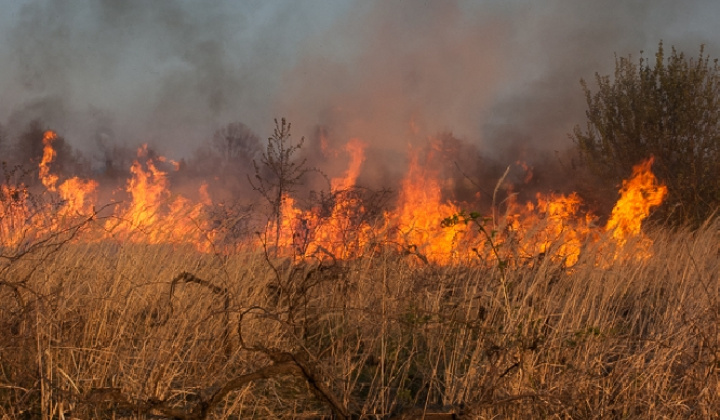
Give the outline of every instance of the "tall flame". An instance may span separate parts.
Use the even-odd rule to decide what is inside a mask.
[[[631,179],[623,181],[619,199],[612,210],[611,216],[606,226],[606,231],[611,232],[613,237],[621,244],[625,244],[629,238],[640,234],[642,223],[650,214],[652,208],[659,206],[663,201],[668,191],[666,186],[659,184],[657,179],[651,170],[654,159],[651,157],[633,168]]]
[[[641,226],[654,207],[661,205],[668,189],[659,183],[651,171],[652,158],[634,166],[631,178],[623,182],[620,196],[604,229],[595,227],[596,217],[583,209],[583,202],[577,194],[537,194],[533,202],[519,203],[511,198],[505,201],[505,218],[486,218],[475,216],[460,223],[441,224],[451,215],[460,222],[463,213],[458,205],[445,198],[439,172],[432,169],[432,160],[441,146],[434,143],[422,160],[417,149],[411,153],[407,172],[402,181],[396,204],[373,218],[366,217],[366,205],[356,184],[365,160],[365,142],[352,138],[343,148],[349,159],[347,171],[330,181],[331,193],[309,208],[302,209],[292,195],[283,196],[279,219],[273,218],[264,229],[269,233],[262,240],[276,247],[278,255],[302,258],[319,254],[339,259],[358,258],[379,246],[417,255],[419,261],[442,265],[473,260],[485,264],[499,264],[498,258],[517,265],[546,258],[561,262],[566,268],[577,264],[587,241],[597,241],[604,230],[614,242],[614,250],[605,254],[615,261],[631,238],[640,238],[641,247],[629,251],[639,259],[649,255],[649,239],[642,237]],[[142,146],[132,164],[125,190],[130,200],[126,203],[119,202],[96,238],[148,243],[192,244],[201,251],[210,251],[216,238],[220,238],[217,222],[209,223],[209,208],[214,205],[206,182],[200,186],[198,202],[171,192],[169,176],[162,165],[181,170],[181,165],[161,157],[149,158],[147,146]],[[53,147],[58,135],[48,130],[43,137],[43,155],[38,167],[39,177],[48,194],[61,197],[49,218],[30,208],[27,188],[0,184],[0,247],[33,239],[32,231],[40,233],[60,228],[63,223],[76,217],[94,215],[98,182],[74,177],[63,180],[51,170],[57,154]],[[527,173],[532,170],[521,162]]]
[[[382,223],[372,226],[366,221],[358,222],[356,215],[363,210],[363,203],[351,195],[344,195],[339,192],[353,186],[358,175],[364,156],[362,143],[353,138],[344,149],[351,154],[349,166],[343,177],[335,178],[331,181],[335,201],[329,216],[321,217],[318,209],[301,210],[289,195],[283,200],[281,234],[278,246],[287,255],[303,256],[313,254],[321,250],[339,258],[355,258],[373,241],[393,244],[429,263],[448,264],[479,257],[481,262],[495,264],[498,257],[519,264],[539,258],[550,258],[572,268],[578,261],[586,241],[600,238],[593,213],[582,211],[583,203],[577,194],[537,194],[535,201],[521,204],[511,199],[507,201],[506,220],[497,225],[485,225],[490,218],[474,218],[492,238],[485,237],[464,223],[453,223],[443,228],[440,223],[449,216],[463,213],[458,206],[444,199],[438,173],[430,169],[430,165],[421,165],[418,151],[412,152],[407,173],[402,182],[396,207],[385,211]],[[640,235],[640,224],[654,206],[661,203],[667,189],[660,186],[650,170],[651,160],[636,166],[632,179],[624,182],[621,197],[606,228],[617,242],[616,253],[623,248],[628,238]],[[646,251],[634,250],[638,257],[646,255]],[[426,158],[431,160],[434,147]],[[272,222],[268,230],[275,231]],[[502,247],[502,255],[496,253]]]
[[[212,236],[207,231],[201,219],[204,202],[196,203],[179,195],[173,197],[170,191],[167,173],[158,168],[155,161],[148,157],[147,145],[142,145],[138,151],[137,156],[130,169],[131,175],[125,190],[131,197],[130,205],[124,208],[119,204],[116,210],[117,219],[106,222],[106,229],[114,238],[155,244],[160,243],[191,243],[201,250],[210,250],[208,241]],[[200,185],[200,196],[205,202],[210,201],[206,185]],[[158,162],[165,162],[166,158],[158,157]],[[145,164],[140,163],[143,159]]]
[[[365,151],[366,144],[358,139],[351,139],[343,149],[351,156],[348,168],[343,176],[331,179],[332,208],[328,216],[321,217],[322,209],[316,208],[305,211],[298,208],[294,199],[284,195],[280,211],[282,215],[278,247],[286,250],[285,254],[300,256],[317,254],[318,252],[331,255],[338,258],[347,258],[358,256],[369,240],[367,234],[370,228],[365,225],[358,226],[355,215],[362,210],[362,203],[352,197],[352,189],[355,185],[365,158]],[[275,222],[271,221],[266,231],[270,233],[276,230]]]
[[[73,177],[66,180],[58,187],[56,185],[59,179],[58,175],[51,173],[50,166],[57,156],[52,144],[57,138],[57,134],[49,130],[44,133],[43,140],[43,155],[39,167],[39,178],[48,191],[53,192],[58,191],[62,200],[59,215],[63,217],[70,216],[86,215],[92,212],[94,202],[93,199],[98,185],[96,181],[92,180],[83,180],[77,177]]]
[[[515,233],[518,245],[520,257],[533,258],[540,256],[547,256],[553,259],[562,261],[565,266],[569,267],[576,264],[580,255],[582,246],[590,233],[594,217],[591,213],[581,214],[580,209],[583,202],[575,192],[569,195],[555,194],[546,195],[537,194],[535,203],[526,203],[524,207],[510,213],[509,218],[510,225]]]
[[[457,225],[446,228],[441,228],[441,221],[449,215],[458,213],[460,209],[451,203],[443,200],[440,184],[437,174],[428,168],[420,166],[418,152],[412,154],[407,174],[402,182],[398,205],[394,211],[386,213],[386,218],[390,225],[395,225],[398,236],[397,240],[432,262],[441,263],[448,263],[452,261],[457,251],[456,246],[460,233],[465,231],[465,226]]]
[[[54,160],[56,156],[56,153],[52,146],[52,142],[56,140],[57,136],[55,132],[49,130],[44,133],[42,141],[43,143],[43,155],[39,167],[39,177],[44,186],[50,191],[56,191],[56,184],[58,180],[58,176],[50,173],[50,165]]]
[[[15,186],[4,185],[0,184],[0,247],[8,247],[17,245],[24,238],[29,227],[30,217],[31,213],[28,207],[28,191],[23,185]]]
[[[147,159],[145,163],[147,170],[145,170],[139,160],[134,161],[130,169],[132,177],[128,182],[126,190],[130,195],[132,199],[130,206],[125,212],[123,218],[127,221],[135,228],[146,228],[155,225],[159,219],[159,208],[170,196],[166,173],[157,169],[152,159]],[[138,152],[138,159],[141,159],[147,156],[147,145],[143,145]]]
[[[334,192],[346,190],[351,188],[354,186],[359,175],[361,166],[365,159],[365,153],[366,144],[357,138],[353,138],[346,144],[344,149],[350,154],[350,164],[344,176],[339,178],[333,178],[331,181],[331,190]]]

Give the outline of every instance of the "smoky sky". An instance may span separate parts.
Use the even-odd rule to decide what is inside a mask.
[[[720,30],[711,17],[720,15],[720,4],[711,1],[559,0],[536,1],[384,0],[228,1],[61,0],[1,1],[4,12],[0,20],[0,123],[10,137],[34,118],[61,133],[72,145],[92,156],[109,142],[131,146],[146,142],[172,157],[189,155],[223,125],[242,121],[262,138],[272,133],[274,118],[285,117],[293,123],[294,136],[313,136],[321,126],[336,145],[358,137],[389,164],[401,159],[407,149],[440,132],[448,132],[492,155],[514,145],[526,151],[568,148],[568,135],[574,125],[583,123],[585,102],[578,80],[612,72],[615,55],[653,55],[660,40],[694,57],[703,43],[707,53],[716,58]]]

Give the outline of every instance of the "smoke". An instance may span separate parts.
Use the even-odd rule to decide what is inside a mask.
[[[297,41],[292,33],[302,38],[312,33],[309,12],[290,5],[284,8],[261,1],[245,2],[240,7],[233,2],[172,2],[68,0],[63,2],[35,0],[19,5],[11,20],[5,16],[2,27],[0,91],[4,99],[0,105],[0,117],[11,133],[18,133],[30,120],[39,119],[47,126],[61,132],[78,148],[92,151],[98,137],[112,137],[112,141],[130,144],[148,142],[173,155],[188,155],[203,141],[211,137],[214,129],[233,121],[242,121],[259,130],[270,130],[273,116],[272,102],[282,87],[277,82],[291,61]]]
[[[602,2],[561,0],[549,1],[337,1],[151,2],[140,0],[27,0],[21,3],[6,1],[0,23],[0,117],[7,138],[17,137],[32,119],[60,132],[69,143],[100,163],[115,144],[134,146],[145,141],[172,158],[188,156],[211,138],[215,130],[232,122],[244,123],[263,139],[272,132],[272,119],[283,116],[293,123],[293,137],[307,136],[309,148],[317,148],[321,132],[336,151],[352,137],[369,144],[364,181],[373,184],[402,173],[408,149],[417,148],[439,133],[448,133],[502,162],[533,159],[571,146],[567,134],[584,119],[584,99],[578,82],[582,78],[592,80],[595,72],[610,74],[615,54],[653,54],[660,39],[693,55],[704,42],[710,55],[717,53],[718,30],[711,18],[720,6],[710,1],[677,2],[665,0],[655,2],[616,0]],[[340,158],[325,161],[331,176],[341,173],[346,163]]]
[[[363,2],[327,32],[333,43],[325,44],[312,40],[303,46],[297,66],[285,75],[283,84],[289,86],[278,105],[294,121],[313,121],[328,128],[331,143],[339,144],[357,136],[370,145],[374,152],[368,160],[368,165],[389,166],[397,171],[403,168],[403,158],[409,147],[421,145],[431,136],[444,131],[453,131],[477,136],[479,125],[502,81],[505,62],[501,58],[508,31],[508,15],[499,13],[477,14],[469,17],[458,2],[436,2],[414,8],[410,2]]]

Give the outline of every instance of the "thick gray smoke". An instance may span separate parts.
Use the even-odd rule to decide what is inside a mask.
[[[569,145],[567,134],[584,118],[584,101],[578,79],[592,79],[594,72],[611,73],[615,54],[653,54],[660,40],[695,55],[703,42],[711,56],[716,56],[720,29],[710,18],[720,13],[720,4],[709,1],[563,0],[427,1],[262,1],[28,0],[21,2],[3,0],[0,28],[0,121],[8,138],[18,133],[34,118],[61,133],[69,143],[94,158],[111,144],[135,145],[146,141],[170,157],[188,156],[222,126],[238,120],[264,138],[271,134],[273,118],[284,116],[293,122],[294,134],[318,142],[318,126],[335,149],[354,136],[368,144],[368,166],[400,171],[408,148],[444,131],[479,147],[483,154],[531,159],[535,151],[559,150]]]

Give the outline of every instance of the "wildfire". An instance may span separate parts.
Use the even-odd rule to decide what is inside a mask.
[[[148,157],[147,145],[143,145],[138,151],[137,158],[130,167],[131,177],[127,182],[126,191],[131,197],[129,206],[116,205],[115,217],[111,218],[105,225],[106,230],[116,239],[155,244],[167,243],[172,244],[191,244],[202,250],[210,250],[209,240],[212,236],[202,220],[202,209],[209,200],[206,184],[201,185],[199,192],[202,202],[196,203],[180,195],[173,197],[170,191],[167,173],[158,168],[155,161]],[[165,158],[159,157],[158,162],[166,162]],[[144,165],[140,162],[144,159]]]
[[[93,180],[83,180],[77,177],[70,178],[66,180],[58,187],[55,187],[59,179],[58,175],[51,173],[50,169],[50,165],[55,159],[57,154],[52,145],[57,138],[56,133],[48,130],[44,133],[43,140],[43,156],[39,165],[39,176],[42,183],[48,191],[52,192],[59,191],[61,202],[61,208],[57,215],[64,217],[91,214],[94,203],[93,199],[98,183]]]
[[[428,169],[420,166],[417,152],[412,155],[407,175],[402,182],[398,206],[395,210],[386,213],[386,219],[389,224],[396,226],[397,238],[398,242],[405,245],[408,250],[423,256],[431,262],[442,263],[448,263],[458,256],[457,244],[461,235],[465,230],[465,226],[456,225],[443,228],[440,224],[444,218],[460,211],[456,206],[443,200],[439,181],[437,176]]]
[[[343,175],[330,180],[331,190],[320,202],[304,210],[290,194],[283,196],[278,214],[270,218],[260,239],[245,238],[246,242],[261,241],[266,248],[269,244],[278,256],[307,257],[313,255],[343,259],[358,258],[380,246],[417,256],[416,261],[441,265],[475,261],[484,264],[497,264],[499,258],[517,265],[546,258],[561,262],[566,268],[577,264],[586,242],[599,239],[603,230],[615,241],[615,258],[631,238],[641,238],[642,248],[633,255],[648,256],[649,239],[642,238],[641,225],[653,208],[661,204],[668,189],[659,183],[651,171],[652,158],[634,167],[631,178],[623,182],[619,199],[605,228],[595,227],[596,217],[583,209],[583,202],[577,194],[538,194],[533,202],[519,203],[512,199],[505,200],[505,218],[475,216],[463,221],[461,208],[444,197],[439,173],[420,161],[430,161],[438,146],[430,147],[428,157],[413,151],[395,206],[367,217],[366,205],[356,184],[364,162],[366,144],[358,139],[352,139],[343,147],[349,162]],[[150,158],[147,147],[142,146],[132,166],[124,191],[130,199],[118,203],[93,240],[109,239],[156,244],[191,244],[201,251],[209,251],[218,235],[218,225],[209,222],[208,213],[213,204],[206,182],[200,186],[198,202],[171,192],[169,177],[163,166],[181,170],[181,164],[160,157]],[[29,231],[47,232],[58,228],[66,220],[94,215],[98,182],[74,177],[63,180],[51,170],[58,153],[52,147],[58,136],[49,130],[43,137],[43,155],[38,168],[39,179],[48,193],[60,198],[49,217],[38,217],[39,212],[30,208],[27,187],[0,185],[0,246],[11,246],[33,238]],[[442,224],[451,215],[457,223]]]
[[[349,189],[355,186],[358,177],[360,173],[361,166],[365,159],[365,152],[366,144],[359,139],[353,138],[346,144],[345,149],[350,154],[350,163],[348,168],[343,177],[335,178],[331,179],[331,190],[335,192]]]
[[[56,140],[57,136],[53,131],[45,131],[43,138],[43,155],[39,167],[39,176],[44,186],[50,191],[55,191],[58,179],[57,175],[50,174],[50,163],[56,158],[56,153],[52,146],[52,142]]]
[[[560,194],[543,195],[537,194],[535,203],[526,203],[520,211],[509,215],[509,223],[516,237],[515,241],[518,245],[520,257],[529,258],[540,256],[548,256],[556,260],[562,261],[564,265],[569,267],[575,265],[580,255],[582,246],[591,232],[594,216],[590,213],[581,214],[582,201],[577,194],[573,193],[567,196]]]
[[[144,169],[139,160],[147,156],[147,148],[145,144],[138,152],[138,160],[134,161],[130,169],[132,177],[128,182],[126,190],[132,198],[130,206],[124,213],[122,219],[129,224],[129,229],[144,229],[156,225],[160,217],[159,208],[169,199],[170,195],[166,173],[157,169],[152,159],[146,159],[145,164],[147,169]]]
[[[277,230],[277,221],[271,220],[266,230],[271,238],[274,233],[278,249],[285,250],[284,255],[312,255],[320,252],[339,258],[349,258],[359,256],[370,241],[370,229],[368,225],[357,223],[357,216],[363,212],[363,203],[351,194],[360,173],[360,169],[365,159],[365,143],[357,139],[351,139],[343,149],[350,155],[350,163],[344,176],[331,179],[331,209],[328,215],[322,216],[323,210],[317,207],[304,211],[298,208],[294,199],[289,196],[284,196],[282,201],[280,230]]]
[[[625,244],[629,238],[640,234],[642,221],[650,215],[651,209],[660,205],[667,194],[667,187],[659,184],[651,169],[654,159],[651,157],[633,168],[631,179],[623,181],[619,199],[612,210],[611,216],[606,226],[606,231],[611,232],[613,237],[621,244]]]

